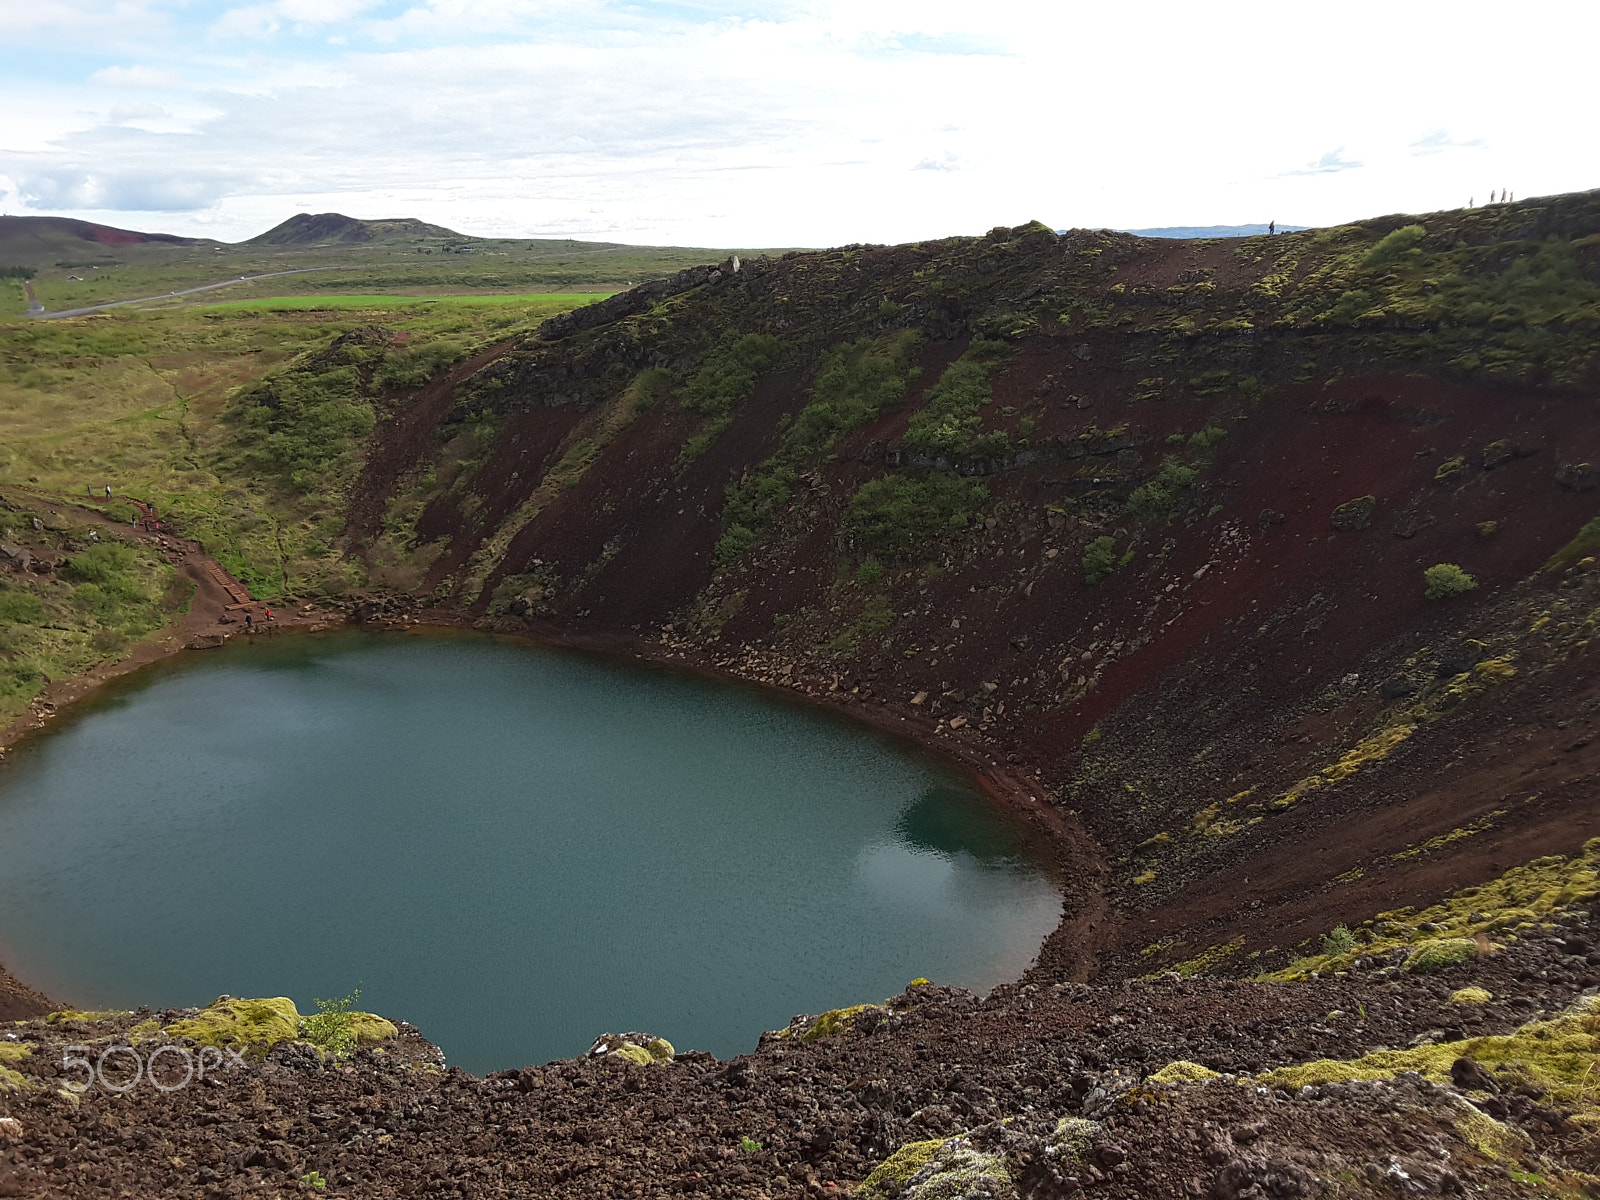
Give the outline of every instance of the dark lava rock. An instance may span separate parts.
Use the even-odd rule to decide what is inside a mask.
[[[1376,498],[1372,494],[1345,502],[1334,509],[1330,519],[1331,527],[1337,531],[1358,531],[1369,527],[1377,506]]]

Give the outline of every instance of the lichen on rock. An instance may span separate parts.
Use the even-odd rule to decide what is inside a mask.
[[[974,1147],[968,1135],[964,1133],[945,1139],[913,1143],[903,1146],[876,1168],[855,1193],[861,1200],[994,1200],[1012,1194],[1011,1180],[1001,1155],[981,1152]]]
[[[635,1031],[622,1034],[606,1033],[597,1038],[585,1056],[592,1059],[618,1059],[644,1066],[671,1063],[675,1056],[675,1048],[666,1039]]]

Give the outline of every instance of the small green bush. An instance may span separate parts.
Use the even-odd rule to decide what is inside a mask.
[[[43,606],[39,598],[29,593],[5,587],[0,587],[0,623],[35,625],[41,623],[43,616]]]
[[[1322,951],[1323,955],[1332,957],[1346,954],[1355,948],[1355,940],[1352,931],[1345,925],[1341,923],[1333,928],[1322,940]]]
[[[781,456],[795,462],[827,450],[839,438],[859,428],[903,402],[909,382],[915,376],[914,356],[921,335],[912,329],[877,338],[863,338],[829,352],[820,365],[808,405],[800,411],[782,439]]]
[[[771,369],[782,349],[782,341],[772,336],[753,333],[741,335],[729,329],[706,355],[699,370],[686,387],[682,402],[686,410],[704,415],[725,416],[753,393],[759,375]]]
[[[317,1013],[300,1017],[298,1035],[305,1041],[336,1055],[347,1054],[355,1049],[358,1040],[353,1026],[358,1014],[352,1011],[352,1006],[359,997],[361,989],[359,983],[352,993],[345,997],[335,1000],[316,999]]]
[[[922,478],[896,474],[877,478],[863,485],[850,502],[846,520],[865,549],[880,555],[900,558],[911,557],[934,539],[965,529],[976,512],[990,499],[984,483],[952,474],[934,473]]]
[[[1114,539],[1109,536],[1100,536],[1089,543],[1083,556],[1082,563],[1086,583],[1096,584],[1114,572],[1119,565]]]
[[[858,566],[855,573],[855,580],[858,585],[865,588],[874,588],[883,580],[885,573],[883,565],[875,559],[869,558],[862,561]]]
[[[992,377],[1013,352],[1005,343],[980,337],[974,337],[966,352],[946,369],[927,394],[925,406],[911,415],[903,442],[906,449],[931,455],[960,455],[975,456],[1002,452],[1010,443],[1005,432],[980,433],[981,408],[992,401]]]
[[[759,541],[757,533],[745,525],[735,523],[727,526],[717,541],[714,551],[714,565],[719,567],[729,565],[738,560]]]
[[[1381,239],[1365,256],[1364,265],[1377,266],[1393,262],[1409,252],[1417,249],[1426,232],[1425,226],[1413,224],[1394,230]]]
[[[1176,504],[1179,492],[1193,485],[1198,472],[1168,457],[1156,478],[1134,489],[1128,499],[1128,511],[1135,517],[1146,519],[1170,512]]]
[[[1425,598],[1429,600],[1440,600],[1463,594],[1477,588],[1477,581],[1454,563],[1439,563],[1424,570]]]

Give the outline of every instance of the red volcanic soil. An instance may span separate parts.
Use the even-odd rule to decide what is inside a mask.
[[[0,216],[0,253],[12,242],[25,238],[57,241],[70,238],[112,247],[151,242],[181,245],[193,244],[197,239],[164,234],[152,234],[127,230],[72,218],[48,216]]]

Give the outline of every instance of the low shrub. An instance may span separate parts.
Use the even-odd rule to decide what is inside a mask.
[[[963,530],[989,497],[987,487],[979,481],[944,473],[933,473],[921,478],[904,475],[890,475],[869,481],[851,498],[846,521],[862,547],[873,553],[894,558],[908,558],[936,538]]]
[[[1418,223],[1397,228],[1383,237],[1364,257],[1364,265],[1371,267],[1389,264],[1417,249],[1426,232],[1426,228]]]
[[[29,593],[0,585],[0,623],[36,625],[43,620],[43,606],[39,598]]]
[[[1439,563],[1424,570],[1425,598],[1431,601],[1445,599],[1469,592],[1477,588],[1477,581],[1455,563]]]
[[[911,415],[902,444],[910,450],[936,456],[974,456],[999,452],[1010,443],[1004,432],[979,433],[982,422],[980,409],[992,401],[992,377],[1012,354],[1010,347],[999,341],[975,337],[964,354],[949,366],[927,393],[925,406]]]
[[[1115,540],[1109,536],[1099,536],[1089,543],[1083,556],[1082,563],[1086,583],[1096,584],[1114,572],[1120,564],[1116,553]]]
[[[700,369],[685,388],[682,405],[688,411],[711,416],[725,416],[753,393],[758,376],[772,367],[782,350],[782,341],[772,336],[753,333],[741,335],[729,329],[705,356]]]

